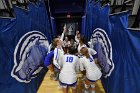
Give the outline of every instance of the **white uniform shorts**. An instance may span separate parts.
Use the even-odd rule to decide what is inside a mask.
[[[71,84],[67,84],[60,81],[59,82],[62,88],[65,88],[70,87],[74,89],[76,89],[77,81],[75,83]]]

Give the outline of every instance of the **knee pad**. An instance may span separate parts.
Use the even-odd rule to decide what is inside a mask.
[[[75,89],[76,89],[76,86],[73,86],[70,88]]]
[[[95,88],[95,84],[91,84],[91,88]]]
[[[90,88],[90,85],[85,84],[85,88],[87,89]]]
[[[91,93],[95,93],[96,92],[92,90]]]
[[[64,85],[60,86],[63,88],[67,88],[67,86],[62,86]]]

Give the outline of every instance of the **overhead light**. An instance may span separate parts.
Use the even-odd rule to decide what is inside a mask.
[[[70,12],[67,13],[67,18],[71,18]]]
[[[67,18],[71,18],[71,15],[69,14],[68,13]]]

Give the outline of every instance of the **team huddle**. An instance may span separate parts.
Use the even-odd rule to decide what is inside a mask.
[[[102,74],[97,64],[97,53],[94,49],[88,48],[86,44],[85,43],[85,39],[81,36],[80,35],[78,31],[76,32],[75,41],[77,42],[72,42],[72,44],[68,41],[68,37],[65,37],[65,41],[63,41],[64,33],[66,32],[66,28],[64,25],[64,30],[61,36],[62,37],[60,37],[53,39],[51,46],[50,44],[49,52],[46,57],[44,63],[47,68],[51,71],[51,80],[54,76],[54,74],[56,71],[57,70],[58,75],[59,83],[63,90],[63,93],[68,93],[68,90],[70,86],[72,90],[72,93],[77,93],[77,89],[76,91],[77,85],[77,74],[80,73],[83,75],[84,79],[85,91],[84,93],[95,93],[94,89],[95,87],[94,82],[95,82],[101,78]],[[70,40],[73,41],[75,40]]]

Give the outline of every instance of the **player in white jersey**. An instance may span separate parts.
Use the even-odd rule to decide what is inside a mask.
[[[59,66],[60,59],[60,55],[61,57],[64,53],[63,50],[61,46],[62,46],[62,43],[60,39],[59,38],[55,38],[54,42],[53,42],[56,47],[55,46],[54,52],[53,63],[55,67],[54,68],[54,74],[55,72],[54,77],[55,75],[54,80],[58,80],[58,76],[60,71],[60,64]]]
[[[80,48],[82,49],[80,50],[82,55],[84,56],[81,58],[80,59],[80,69],[82,72],[85,68],[86,72],[86,74],[85,85],[86,91],[89,91],[89,87],[90,88],[93,90],[92,93],[96,93],[94,91],[94,86],[95,88],[94,83],[95,82],[101,78],[102,74],[100,70],[97,65],[96,65],[94,60],[92,56],[90,55],[89,51],[86,47],[82,47],[84,48]]]
[[[81,48],[85,47],[88,48],[89,54],[93,56],[95,56],[95,55],[97,52],[96,51],[92,49],[87,47],[85,43],[86,43],[86,41],[84,37],[80,37],[80,42],[77,49],[78,49],[78,52],[81,56],[81,51],[80,53]]]
[[[60,39],[58,38],[56,38],[55,42],[56,46],[54,50],[54,54],[53,63],[59,70],[60,68],[59,64],[60,60],[60,55],[61,57],[64,53],[62,47],[62,43]]]
[[[76,31],[75,40],[78,46],[80,38],[80,34],[79,31]]]
[[[86,44],[86,39],[82,36],[80,36],[79,44],[77,50],[78,48],[78,52],[79,54],[82,47],[87,47]]]
[[[57,36],[57,38],[53,39],[52,43],[49,45],[48,54],[50,52],[52,47],[54,47],[52,45],[53,41],[60,39],[60,40],[62,44],[60,45],[63,45],[64,34],[66,33],[67,29],[66,28],[66,24],[63,28],[63,34],[62,32],[61,36]]]
[[[72,93],[76,93],[76,89],[77,77],[76,72],[79,71],[79,59],[78,57],[74,55],[76,50],[76,49],[71,47],[71,49],[70,47],[68,51],[69,53],[70,54],[66,54],[61,57],[61,64],[60,62],[61,70],[59,76],[60,85],[63,87],[63,93],[68,93],[68,88],[71,87],[72,89]]]

